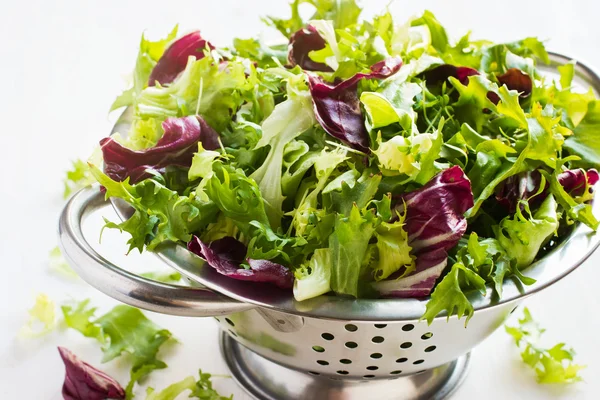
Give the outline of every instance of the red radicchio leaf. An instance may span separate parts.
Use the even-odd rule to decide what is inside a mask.
[[[384,297],[421,297],[429,295],[436,281],[442,273],[447,263],[448,251],[456,245],[467,229],[467,222],[463,214],[473,206],[473,196],[470,182],[459,166],[453,166],[437,175],[423,187],[415,191],[394,197],[397,210],[402,211],[406,206],[405,228],[407,232],[409,245],[413,248],[411,253],[416,257],[416,270],[401,279],[397,279],[393,276],[388,280],[376,283],[375,287]]]
[[[193,116],[178,118],[167,118],[162,124],[164,134],[154,147],[138,151],[128,149],[111,138],[104,138],[100,142],[105,168],[105,173],[114,180],[123,181],[129,176],[132,184],[151,176],[146,169],[159,169],[170,165],[187,166],[191,165],[193,155],[197,150],[197,142],[202,142],[204,148],[213,150],[219,147],[218,135],[201,117]]]
[[[447,81],[449,77],[453,77],[459,80],[463,85],[467,85],[469,81],[468,76],[479,75],[478,71],[472,68],[468,67],[458,67],[453,65],[447,64],[443,64],[432,69],[424,72],[420,75],[422,76],[428,84],[436,84],[442,82]]]
[[[520,200],[529,200],[532,196],[538,192],[541,182],[541,175],[538,170],[519,173],[508,178],[500,185],[496,191],[495,199],[512,213],[516,211],[516,207]],[[588,185],[591,186],[597,183],[600,178],[598,173],[594,168],[587,171],[581,169],[563,171],[558,176],[558,181],[562,185],[566,192],[573,196],[582,196]],[[546,187],[543,192],[530,200],[530,206],[534,207],[542,202],[548,196],[548,187]]]
[[[367,78],[384,79],[396,73],[400,68],[402,64],[400,57],[392,57],[374,64],[370,73],[359,73],[350,78],[335,85],[327,84],[319,76],[308,74],[309,87],[312,97],[316,119],[328,134],[340,140],[355,149],[369,153],[369,136],[365,126],[357,93],[357,85],[360,80]]]
[[[206,48],[211,50],[215,48],[209,42],[202,38],[200,31],[194,31],[182,37],[171,44],[161,57],[153,69],[149,77],[148,86],[154,86],[157,81],[162,85],[173,82],[177,77],[186,67],[189,57],[193,56],[197,59],[204,58],[205,54],[204,52]]]
[[[194,235],[192,239],[188,244],[188,250],[201,257],[213,268],[219,273],[234,279],[241,280],[259,282],[270,283],[284,289],[292,288],[294,279],[290,270],[281,265],[268,260],[261,260],[247,259],[246,261],[251,269],[240,268],[246,254],[247,250],[245,245],[232,237],[226,237],[206,244]]]
[[[318,32],[316,28],[311,25],[309,25],[294,33],[290,38],[288,54],[288,61],[291,67],[298,65],[304,70],[311,71],[332,72],[333,70],[328,66],[326,64],[313,61],[309,56],[309,52],[323,49],[326,45],[325,41]]]
[[[506,73],[497,76],[500,85],[506,85],[509,90],[515,90],[520,93],[520,97],[525,98],[531,94],[533,86],[532,80],[530,76],[522,71],[516,68],[509,68]]]
[[[66,374],[62,392],[64,400],[96,400],[115,399],[120,400],[126,397],[124,390],[118,382],[106,374],[83,361],[76,356],[70,351],[63,347],[58,347],[60,355],[65,365]]]

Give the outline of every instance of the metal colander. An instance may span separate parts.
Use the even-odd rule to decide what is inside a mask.
[[[159,246],[156,255],[199,287],[185,287],[160,283],[135,275],[112,264],[93,249],[82,234],[81,223],[87,214],[107,205],[98,186],[81,191],[71,198],[60,217],[59,234],[65,256],[83,279],[108,295],[133,306],[168,314],[190,316],[214,316],[222,330],[221,347],[223,355],[233,375],[248,392],[258,399],[441,399],[453,391],[464,376],[470,350],[497,329],[524,298],[558,281],[579,266],[598,247],[600,236],[584,226],[577,226],[566,240],[527,270],[526,274],[538,281],[526,288],[511,279],[504,283],[502,300],[497,299],[490,287],[486,296],[470,293],[475,312],[466,328],[464,319],[437,317],[431,325],[418,320],[425,310],[426,300],[407,299],[355,300],[333,296],[324,296],[297,303],[290,293],[221,276],[182,246],[172,243]],[[600,92],[600,77],[580,62],[576,67],[575,84]],[[556,75],[556,67],[571,60],[567,57],[551,53],[552,64],[544,70],[549,75]],[[112,201],[114,208],[123,219],[133,212],[124,202]],[[131,115],[126,111],[113,130],[124,132]],[[593,204],[593,213],[600,217],[600,201]]]

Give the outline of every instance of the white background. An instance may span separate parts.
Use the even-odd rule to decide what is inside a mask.
[[[0,399],[59,399],[64,370],[54,346],[65,345],[94,365],[99,365],[101,353],[97,345],[77,333],[60,330],[40,340],[20,340],[15,337],[37,292],[45,292],[59,303],[69,298],[80,299],[88,297],[104,311],[116,303],[80,281],[69,282],[48,272],[48,251],[57,244],[56,229],[58,213],[63,205],[61,179],[72,158],[87,157],[99,139],[107,135],[115,116],[106,116],[113,98],[124,88],[126,74],[133,67],[141,32],[146,30],[153,39],[166,34],[175,23],[180,23],[181,32],[197,28],[215,45],[228,45],[233,37],[257,37],[257,32],[265,31],[258,18],[265,14],[288,15],[286,1],[231,0],[159,1],[90,1],[5,1],[0,9],[0,203]],[[456,395],[456,399],[595,399],[600,391],[599,286],[600,282],[599,253],[566,279],[526,302],[539,322],[548,329],[548,342],[565,341],[578,351],[577,361],[589,365],[583,373],[586,382],[566,388],[536,385],[531,371],[521,366],[516,349],[503,331],[498,331],[474,351],[472,368],[466,382]],[[596,1],[439,1],[397,1],[390,7],[401,20],[426,8],[432,9],[455,37],[471,28],[474,37],[506,41],[534,35],[547,40],[550,48],[600,67],[600,25],[598,18],[600,7]],[[227,373],[217,351],[217,328],[211,319],[194,319],[149,314],[154,321],[171,330],[180,342],[163,353],[170,368],[152,373],[150,383],[158,389],[195,372],[199,368],[215,373]],[[152,257],[124,256],[126,237],[107,233],[102,246],[112,259],[139,271],[147,270],[147,265],[156,262]],[[127,382],[126,364],[116,361],[101,367],[122,382]],[[236,399],[248,399],[230,379],[220,379],[215,384],[224,394],[234,393]],[[367,15],[385,7],[385,1],[368,1]]]

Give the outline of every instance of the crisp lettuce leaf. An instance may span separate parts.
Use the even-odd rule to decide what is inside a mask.
[[[569,384],[582,381],[579,371],[586,367],[582,365],[574,364],[574,358],[575,352],[571,349],[566,347],[565,343],[559,343],[550,348],[541,347],[539,343],[542,335],[545,331],[534,320],[528,308],[523,308],[523,317],[518,320],[518,326],[511,326],[505,325],[505,331],[514,338],[517,346],[521,351],[521,357],[524,363],[530,367],[535,371],[538,383],[547,384]]]
[[[335,223],[335,227],[333,232],[329,239],[329,246],[331,250],[332,267],[331,268],[331,288],[336,294],[347,295],[358,297],[359,293],[359,277],[364,264],[369,242],[375,231],[376,217],[370,210],[361,211],[355,204],[350,212],[348,217],[338,215]]]
[[[177,24],[170,33],[163,39],[156,41],[147,40],[143,34],[142,35],[135,67],[133,74],[133,86],[122,93],[112,104],[110,111],[123,107],[135,104],[136,98],[139,94],[147,85],[151,73],[158,61],[165,51],[169,43],[174,40],[177,35],[178,27]]]
[[[263,135],[258,143],[257,148],[269,145],[270,149],[267,158],[260,167],[249,177],[255,180],[265,201],[266,211],[273,228],[279,227],[281,223],[283,197],[281,185],[283,154],[286,145],[302,133],[313,126],[316,122],[309,94],[305,93],[290,95],[288,99],[276,106],[272,114],[262,124]]]
[[[301,301],[322,295],[331,291],[331,284],[330,286],[332,264],[331,259],[332,251],[328,248],[324,249],[319,249],[315,250],[309,261],[294,271],[295,277],[293,292],[296,300]]]
[[[135,213],[127,220],[119,224],[107,223],[106,227],[118,229],[130,233],[131,238],[128,242],[130,246],[129,252],[136,247],[141,253],[144,245],[151,250],[164,241],[189,241],[192,234],[215,220],[218,209],[217,205],[210,201],[204,201],[193,195],[182,196],[154,180],[148,179],[131,186],[127,180],[123,182],[116,182],[104,174],[95,166],[90,166],[92,173],[96,178],[106,189],[106,198],[115,197],[123,199],[135,208]]]
[[[573,163],[578,166],[587,167],[600,168],[600,139],[596,133],[600,130],[600,99],[589,102],[586,115],[575,128],[572,136],[566,138],[564,146],[570,153],[580,156],[580,160],[574,160]]]
[[[79,159],[72,162],[72,169],[66,172],[66,176],[64,180],[64,187],[63,198],[67,199],[73,193],[80,189],[88,186],[95,182],[95,181],[89,170],[87,163]]]
[[[374,270],[374,277],[376,281],[384,280],[394,273],[402,268],[403,272],[400,278],[414,271],[415,267],[414,258],[410,253],[412,249],[408,242],[408,235],[404,227],[404,221],[406,214],[399,217],[398,221],[392,223],[382,222],[375,230],[374,235],[377,239],[377,243],[370,245],[376,247],[375,261],[370,265]]]
[[[500,223],[496,230],[496,236],[500,244],[510,255],[516,259],[517,267],[522,268],[530,265],[535,258],[541,247],[551,236],[555,235],[559,225],[557,210],[557,204],[554,196],[549,195],[536,212],[531,216],[528,205],[524,207],[525,211],[521,211],[521,207],[517,207],[516,213],[513,218],[507,216]],[[524,214],[529,212],[529,218]]]
[[[102,344],[103,356],[102,362],[108,362],[120,356],[124,353],[128,353],[132,363],[131,374],[131,379],[126,389],[127,397],[131,398],[135,383],[156,369],[162,369],[168,367],[163,361],[157,358],[158,349],[173,336],[170,332],[157,326],[144,315],[139,309],[124,305],[117,306],[107,313],[90,322],[95,312],[95,308],[88,308],[88,300],[78,304],[74,308],[70,306],[63,306],[62,311],[68,326],[79,331],[86,336],[95,338]]]

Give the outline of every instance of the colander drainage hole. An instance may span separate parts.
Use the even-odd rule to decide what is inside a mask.
[[[393,375],[398,375],[402,373],[402,371],[400,370],[396,370],[389,373]]]
[[[382,354],[380,353],[373,353],[369,356],[374,359],[378,359],[382,358]]]
[[[407,349],[411,347],[412,347],[412,343],[410,342],[405,342],[400,345],[400,347],[403,349]]]
[[[372,338],[372,342],[375,343],[382,343],[384,342],[384,338],[380,336],[376,336]]]
[[[423,334],[421,337],[422,340],[427,340],[431,338],[432,336],[433,338],[433,333],[431,332],[430,332]]]
[[[320,336],[324,339],[330,341],[334,339],[334,335],[333,335],[330,333],[324,333]]]
[[[408,361],[408,359],[403,357],[404,358],[400,358],[396,360],[396,363],[403,363],[407,361]]]
[[[233,327],[235,327],[234,321],[233,323],[229,318],[225,318],[225,321],[230,325]]]
[[[345,346],[350,349],[353,349],[358,347],[358,344],[355,342],[350,341],[345,343]]]
[[[317,360],[317,363],[324,366],[330,365],[328,364],[330,363],[324,360]]]
[[[363,378],[367,379],[371,379],[375,377],[375,375],[364,375]]]
[[[352,362],[351,360],[347,359],[340,359],[340,363],[345,364],[351,364]]]
[[[430,346],[428,347],[424,350],[424,351],[428,353],[434,351],[436,348],[436,346]]]
[[[373,371],[380,369],[378,368],[380,367],[374,366],[369,366],[365,368],[368,370]]]
[[[337,374],[342,375],[348,375],[349,373],[348,371],[344,370],[339,370],[338,369]]]
[[[402,327],[402,330],[406,332],[411,331],[414,329],[414,325],[412,324],[407,324]]]
[[[319,346],[312,346],[312,349],[317,352],[320,353],[324,352],[326,350],[323,347]]]
[[[422,359],[418,360],[417,360],[413,362],[414,365],[418,365],[423,363],[425,361]]]
[[[350,332],[354,332],[358,330],[358,327],[356,325],[352,324],[346,324],[345,327],[346,330]]]
[[[281,325],[285,324],[285,320],[279,319],[278,318],[277,323]]]
[[[308,371],[308,373],[315,376],[319,376],[320,374],[320,373],[312,371]]]
[[[375,324],[374,326],[379,329],[382,329],[386,327],[388,325],[386,324]]]

